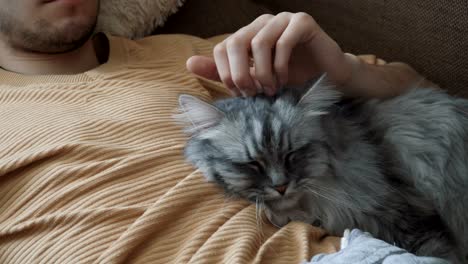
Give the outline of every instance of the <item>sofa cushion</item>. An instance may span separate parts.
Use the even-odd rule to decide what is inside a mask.
[[[454,0],[449,2],[433,0],[417,0],[413,1],[399,0],[392,1],[380,0],[355,0],[351,1],[333,0],[292,0],[288,1],[278,0],[256,0],[256,2],[266,4],[273,12],[288,11],[296,12],[301,11],[309,13],[315,18],[325,31],[331,35],[342,47],[345,51],[358,54],[363,53],[375,54],[388,61],[400,61],[408,63],[425,76],[453,94],[468,97],[468,1],[462,0]]]

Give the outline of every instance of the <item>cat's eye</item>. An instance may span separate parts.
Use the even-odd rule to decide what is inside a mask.
[[[251,162],[247,163],[247,167],[249,167],[249,168],[258,172],[260,172],[261,171],[263,167],[261,163],[259,161],[253,160],[255,161],[249,161]]]
[[[297,152],[296,151],[292,151],[288,153],[287,154],[285,157],[285,164],[289,166],[295,165],[294,164],[296,160],[297,154]]]

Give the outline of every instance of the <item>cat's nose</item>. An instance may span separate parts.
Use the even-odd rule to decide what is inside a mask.
[[[282,185],[278,186],[275,186],[275,190],[276,190],[282,195],[286,192],[287,186],[288,185]]]

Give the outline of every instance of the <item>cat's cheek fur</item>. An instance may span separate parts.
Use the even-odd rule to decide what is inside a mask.
[[[199,169],[200,173],[201,171],[205,178],[208,182],[214,182],[216,181],[215,177],[216,173],[214,170],[210,169],[210,166],[205,162],[203,158],[193,158],[197,156],[190,154],[192,155],[187,154],[191,152],[187,151],[190,149],[186,149],[186,153],[187,161],[191,163],[194,167]]]
[[[216,181],[215,177],[215,173],[214,172],[206,171],[201,171],[205,178],[207,182],[215,183]]]

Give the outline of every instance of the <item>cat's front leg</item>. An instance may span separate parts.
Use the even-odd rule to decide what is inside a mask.
[[[265,208],[264,212],[269,221],[275,226],[278,227],[282,227],[286,225],[290,220],[287,214],[283,214],[276,212],[276,213],[271,210],[267,208]]]
[[[288,223],[292,221],[297,221],[309,223],[314,225],[315,226],[320,226],[321,223],[320,223],[315,219],[308,218],[305,212],[297,209],[298,208],[293,208],[286,210],[273,210],[267,207],[265,207],[265,214],[268,219],[271,223],[277,227],[282,227],[286,225]]]
[[[300,200],[303,198],[302,195],[296,195],[283,196],[281,199],[266,201],[265,204],[265,214],[270,222],[274,225],[278,227],[284,226],[291,221],[298,221],[311,223],[309,218],[306,217],[307,215],[303,209],[300,204]]]

